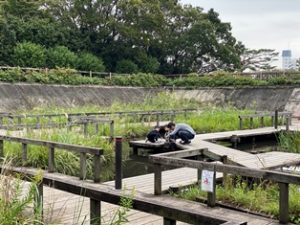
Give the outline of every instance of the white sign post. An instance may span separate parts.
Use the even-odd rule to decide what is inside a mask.
[[[201,190],[206,192],[210,192],[213,193],[214,191],[214,185],[215,179],[214,180],[215,175],[214,177],[215,172],[214,171],[202,170],[201,185]]]

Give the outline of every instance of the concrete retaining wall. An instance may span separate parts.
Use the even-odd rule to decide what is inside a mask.
[[[288,87],[244,87],[242,88],[206,88],[194,90],[175,90],[176,95],[179,97],[183,97],[189,99],[193,99],[204,105],[215,105],[220,106],[231,105],[241,109],[248,108],[259,110],[263,110],[274,111],[275,109],[284,110],[288,110],[295,111],[300,104],[300,88]]]
[[[98,105],[111,105],[114,101],[127,102],[142,102],[148,95],[152,95],[153,91],[146,88],[114,87],[92,86],[75,86],[53,85],[25,84],[12,84],[0,83],[0,112],[11,111],[22,109],[31,109],[35,107],[46,106],[72,107],[75,106]]]
[[[50,85],[30,84],[14,84],[0,83],[0,112],[11,111],[22,109],[31,109],[35,107],[48,106],[71,107],[75,106],[96,105],[110,105],[113,101],[128,102],[134,102],[138,103],[143,101],[148,96],[154,96],[157,89],[122,87],[85,86]],[[294,111],[300,110],[300,88],[296,87],[245,87],[241,88],[203,88],[195,90],[186,90],[178,89],[173,91],[180,98],[194,99],[203,105],[211,105],[224,106],[229,104],[238,108],[251,108],[257,110],[274,110],[276,109]]]

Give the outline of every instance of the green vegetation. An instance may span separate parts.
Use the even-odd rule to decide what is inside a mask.
[[[101,61],[101,67],[87,66],[93,63],[87,63],[83,68],[90,70],[107,68],[108,71],[114,72],[118,71],[123,73],[146,72],[167,74],[174,73],[188,73],[194,71],[211,71],[219,68],[232,70],[240,67],[240,55],[245,47],[232,36],[230,24],[222,22],[218,14],[213,9],[206,12],[200,7],[194,7],[190,5],[184,6],[178,1],[172,0],[160,0],[150,1],[146,0],[134,1],[121,0],[117,1],[110,0],[106,1],[100,0],[91,1],[73,0],[71,5],[68,0],[52,1],[24,1],[8,0],[0,4],[0,65],[54,68],[58,66],[78,68],[74,63],[74,54],[81,56],[82,53],[89,53]],[[63,58],[66,52],[72,58]],[[27,46],[19,51],[17,46]],[[52,60],[45,59],[48,54]],[[53,47],[55,52],[51,52]],[[45,53],[49,50],[49,54]]]
[[[281,133],[278,137],[279,145],[282,151],[285,151],[295,153],[300,153],[300,133],[298,132],[291,132],[287,133]]]
[[[41,182],[42,174],[37,175],[33,179],[27,178],[31,181],[26,195],[23,194],[23,185],[21,177],[14,177],[5,169],[1,170],[0,179],[0,225],[9,225],[13,224],[17,225],[32,224],[42,224],[40,216],[41,209],[39,205],[33,203],[36,198],[37,196],[37,185]],[[5,161],[1,164],[9,168],[12,162]],[[33,205],[33,211],[36,213],[29,212],[29,207]]]
[[[253,212],[262,213],[269,215],[269,216],[278,218],[279,212],[279,188],[277,185],[268,183],[267,184],[263,183],[254,185],[252,189],[248,188],[246,182],[239,182],[236,186],[230,185],[217,185],[216,193],[217,199],[221,203],[249,210]],[[297,224],[300,224],[300,207],[299,203],[300,199],[300,195],[299,186],[294,185],[290,185],[289,200],[289,205],[290,221]],[[201,191],[199,187],[195,186],[190,188],[187,190],[178,194],[173,194],[178,197],[190,200],[196,200],[199,198],[206,198],[207,194],[206,192]]]
[[[115,74],[111,77],[91,77],[80,75],[76,70],[59,68],[48,70],[50,71],[22,71],[20,67],[16,69],[0,70],[0,81],[13,83],[20,82],[50,84],[88,85],[123,86],[152,87],[159,87],[163,86],[195,88],[200,87],[231,87],[254,86],[269,86],[292,85],[300,85],[300,73],[287,77],[283,75],[275,78],[271,78],[267,80],[260,80],[249,77],[240,76],[229,73],[220,72],[207,75],[202,75],[192,74],[186,77],[181,78],[169,79],[162,75],[146,73],[138,73],[127,75],[122,74],[122,75]],[[87,53],[81,55],[82,57],[77,59],[77,65],[84,70],[89,67],[98,68],[103,67],[103,64],[91,55]],[[65,64],[71,64],[73,61],[70,56],[68,60],[62,60],[60,65]],[[55,58],[55,54],[52,60],[60,60],[59,57]]]

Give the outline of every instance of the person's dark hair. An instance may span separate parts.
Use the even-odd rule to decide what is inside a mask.
[[[167,125],[167,126],[170,130],[172,127],[175,127],[175,123],[171,122],[170,121]]]
[[[159,129],[159,135],[160,133],[161,137],[164,137],[166,133],[166,129],[164,128],[167,126],[160,126]]]

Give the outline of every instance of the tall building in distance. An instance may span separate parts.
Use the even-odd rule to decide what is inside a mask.
[[[283,50],[282,53],[282,69],[284,70],[288,70],[295,69],[296,65],[296,61],[292,58],[292,51],[290,50]]]

